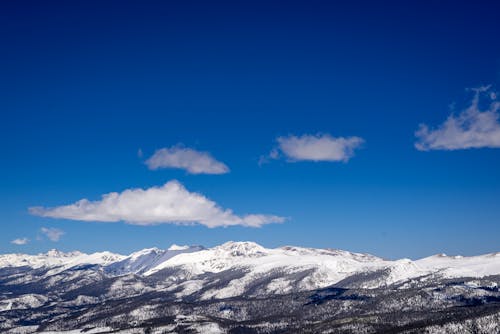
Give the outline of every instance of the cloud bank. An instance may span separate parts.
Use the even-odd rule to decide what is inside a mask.
[[[242,216],[235,215],[230,209],[223,209],[213,201],[198,193],[190,192],[180,183],[176,180],[168,182],[163,186],[144,189],[129,189],[120,193],[114,192],[103,195],[101,201],[91,201],[83,199],[73,204],[51,208],[33,207],[29,209],[32,214],[45,217],[60,218],[83,221],[112,222],[124,221],[131,224],[142,225],[169,224],[200,224],[209,227],[231,226],[238,225],[252,227],[259,227],[265,224],[284,222],[285,218],[272,215],[254,214]]]
[[[328,134],[320,134],[316,135],[310,135],[277,137],[278,147],[272,150],[268,157],[271,159],[278,159],[282,154],[290,161],[317,161],[339,162],[337,161],[347,162],[354,154],[354,150],[360,147],[365,141],[359,137],[333,137]]]
[[[202,152],[187,148],[178,145],[170,148],[163,148],[158,150],[145,162],[149,169],[154,170],[165,168],[177,168],[186,170],[189,174],[224,174],[229,172],[229,168],[223,163],[218,161],[207,152]]]
[[[415,134],[418,139],[414,146],[420,151],[439,150],[453,150],[477,148],[500,148],[500,128],[499,115],[500,103],[497,99],[497,94],[491,91],[490,86],[473,89],[474,96],[469,107],[456,116],[452,113],[444,123],[435,129],[431,129],[425,124],[421,124]],[[486,109],[481,111],[480,102],[486,100]]]
[[[13,240],[12,239],[11,243],[17,245],[24,245],[28,243],[29,241],[29,239],[27,238],[18,238]]]
[[[40,230],[48,239],[55,242],[59,241],[63,234],[64,236],[65,232],[59,229],[55,228],[50,228],[42,227]]]

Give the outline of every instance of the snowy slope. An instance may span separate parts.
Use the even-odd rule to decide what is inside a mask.
[[[493,253],[483,255],[467,257],[461,256],[448,256],[444,254],[440,254],[432,256],[415,261],[416,265],[426,270],[434,272],[440,272],[445,277],[481,277],[500,274],[500,253]]]
[[[118,261],[111,263],[106,266],[106,272],[116,275],[121,275],[131,273],[140,274],[160,265],[174,256],[184,253],[188,253],[200,251],[205,248],[199,246],[183,246],[173,245],[165,251],[157,248],[151,248],[145,249],[135,252],[124,258]]]

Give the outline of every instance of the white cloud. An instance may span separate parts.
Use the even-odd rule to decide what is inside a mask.
[[[224,174],[229,172],[228,166],[212,157],[208,152],[202,152],[187,148],[178,145],[170,148],[163,148],[158,150],[145,162],[149,169],[154,170],[162,168],[176,168],[185,169],[188,173],[195,174]]]
[[[42,233],[46,235],[46,237],[52,241],[56,242],[59,241],[63,234],[64,236],[65,232],[59,229],[55,228],[50,228],[42,227],[41,230]]]
[[[11,243],[17,245],[24,245],[28,243],[29,241],[29,239],[27,238],[18,238],[13,240],[12,239]]]
[[[291,161],[326,161],[333,162],[340,161],[347,162],[354,154],[354,150],[360,147],[365,141],[359,137],[333,137],[328,134],[320,134],[316,135],[310,135],[277,137],[278,147],[272,150],[268,157],[271,159],[278,159],[281,153]],[[261,159],[261,161],[266,162]]]
[[[167,223],[182,224],[192,224],[196,223],[210,227],[228,226],[237,225],[256,227],[266,224],[284,222],[284,218],[272,215],[253,214],[242,216],[235,215],[230,209],[223,209],[214,202],[200,194],[188,191],[182,184],[175,180],[169,182],[162,186],[145,189],[128,189],[120,193],[114,192],[103,195],[101,201],[91,201],[83,199],[73,204],[52,208],[34,207],[29,209],[32,214],[47,217],[86,221],[114,222],[123,221],[131,224],[142,225],[151,225]]]
[[[473,89],[474,96],[469,107],[456,116],[452,113],[444,123],[435,129],[431,129],[425,124],[421,124],[415,134],[418,140],[415,144],[415,148],[422,151],[437,150],[453,150],[488,147],[491,148],[500,148],[500,129],[499,116],[500,102],[497,101],[497,94],[490,91],[490,86]],[[487,105],[485,110],[481,110],[480,103],[485,100]]]

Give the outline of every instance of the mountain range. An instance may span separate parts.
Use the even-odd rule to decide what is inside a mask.
[[[270,249],[251,242],[228,242],[212,248],[172,245],[169,249],[149,248],[126,255],[104,252],[89,254],[76,251],[66,253],[56,250],[37,255],[15,254],[0,255],[0,331],[16,333],[46,332],[97,333],[105,332],[152,333],[384,333],[429,333],[500,332],[500,252],[469,257],[440,254],[417,260],[388,260],[376,256],[333,249],[319,249],[288,246]]]

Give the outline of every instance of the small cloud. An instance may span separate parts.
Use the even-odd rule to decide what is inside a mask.
[[[12,239],[11,243],[17,245],[24,245],[28,243],[29,241],[29,239],[27,238],[18,238],[13,240]]]
[[[271,151],[269,154],[269,158],[274,159],[278,159],[279,157],[279,152],[276,148],[272,150]]]
[[[62,236],[63,234],[64,236],[65,232],[59,229],[55,228],[49,228],[43,227],[42,226],[41,231],[49,240],[56,242],[59,241]]]
[[[163,148],[158,150],[145,162],[150,170],[155,170],[163,168],[174,168],[183,169],[192,174],[224,174],[229,172],[228,166],[212,157],[208,152],[202,152],[190,148],[186,148],[180,145],[177,145],[170,148]]]
[[[444,123],[434,129],[430,129],[426,124],[421,124],[415,134],[418,139],[415,145],[416,149],[421,151],[438,150],[454,150],[476,148],[500,148],[500,128],[499,115],[500,103],[497,99],[497,94],[491,91],[491,86],[486,86],[473,89],[471,89],[474,93],[471,103],[467,108],[457,115],[451,114]],[[482,111],[480,105],[487,107]]]
[[[360,147],[365,141],[359,137],[333,137],[328,134],[320,134],[316,135],[310,135],[277,137],[278,147],[273,149],[266,159],[278,159],[283,155],[290,161],[322,161],[335,162],[340,161],[347,162],[354,154],[354,150]],[[261,157],[261,161],[268,162],[264,161]]]
[[[268,163],[272,160],[276,160],[279,159],[279,153],[278,149],[274,148],[273,148],[268,155],[264,155],[260,156],[258,163],[259,166],[261,166]]]
[[[138,158],[142,158],[143,156],[143,152],[141,148],[139,148],[137,152],[137,154]]]
[[[238,225],[252,227],[259,227],[265,224],[284,222],[284,218],[279,216],[260,214],[252,214],[241,216],[234,214],[232,210],[222,208],[213,201],[198,193],[190,192],[179,182],[174,180],[169,182],[162,186],[145,189],[128,189],[120,193],[114,192],[103,195],[100,201],[91,201],[83,199],[73,204],[53,208],[33,207],[29,209],[30,213],[38,216],[85,221],[114,222],[123,221],[131,224],[142,225],[171,224],[181,224],[188,225],[197,223],[209,227],[231,226]]]

